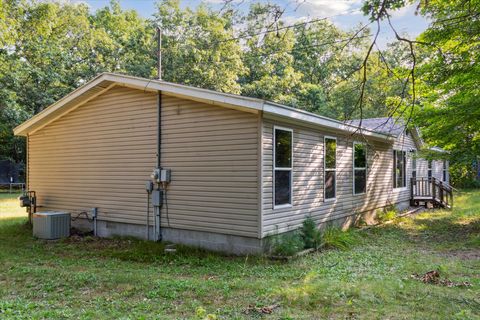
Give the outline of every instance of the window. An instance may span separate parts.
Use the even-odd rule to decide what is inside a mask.
[[[274,169],[274,207],[283,206],[288,206],[292,204],[292,130],[286,129],[274,128],[274,161],[273,165]]]
[[[367,152],[365,144],[359,143],[353,143],[353,158],[354,156],[353,165],[353,184],[354,194],[361,194],[366,192],[367,168],[367,158],[366,154]]]
[[[404,151],[397,150],[393,150],[393,180],[394,188],[401,188],[406,187],[406,152]]]
[[[336,196],[336,154],[337,142],[335,138],[325,137],[324,144],[324,187],[325,199],[334,199]]]
[[[428,171],[427,169],[428,180],[431,180],[432,176],[432,160],[428,160]]]
[[[417,163],[416,152],[414,151],[412,151],[412,178],[415,179],[416,179],[417,175]]]
[[[443,177],[442,181],[446,182],[447,180],[447,164],[446,160],[443,160]]]

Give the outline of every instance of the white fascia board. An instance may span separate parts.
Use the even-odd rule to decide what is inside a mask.
[[[266,113],[287,118],[296,120],[300,122],[305,122],[317,125],[331,130],[350,133],[354,134],[357,133],[365,136],[382,140],[392,141],[396,138],[391,135],[382,134],[363,128],[359,128],[353,125],[349,125],[337,120],[331,119],[300,110],[277,104],[266,102],[263,111]]]
[[[420,132],[419,128],[416,126],[414,126],[412,130],[412,135],[414,139],[417,143],[419,147],[418,149],[421,149],[425,147],[425,143],[422,138]]]
[[[107,81],[116,85],[130,87],[145,91],[159,91],[176,96],[183,97],[187,97],[215,105],[219,105],[243,108],[247,110],[263,111],[263,112],[287,118],[296,121],[309,123],[333,130],[355,134],[356,133],[375,139],[393,141],[394,136],[379,133],[363,128],[359,128],[355,126],[304,111],[259,99],[224,93],[177,84],[167,82],[160,80],[153,80],[124,75],[109,73],[103,73],[84,85],[75,90],[41,112],[15,128],[13,134],[26,136],[35,123],[36,125],[43,120],[42,126],[48,124],[52,117],[57,118],[70,111],[68,110],[62,111],[61,108],[67,103],[90,90],[101,83]]]
[[[120,86],[130,87],[145,91],[161,91],[167,94],[192,98],[214,105],[230,106],[244,108],[259,111],[263,109],[264,100],[223,93],[182,85],[165,82],[161,80],[152,80],[124,75],[108,73],[103,73],[59,100],[28,120],[18,126],[14,130],[14,134],[25,136],[30,132],[31,127],[45,119],[46,123],[50,122],[45,118],[57,112],[61,115],[64,115],[62,109],[64,105],[81,95],[87,92],[104,81],[108,81]],[[65,109],[65,114],[69,111]]]
[[[65,104],[88,91],[102,82],[105,81],[103,73],[65,96],[53,104],[43,110],[31,118],[27,120],[13,129],[14,135],[21,136],[26,136],[28,132],[29,127],[62,108]]]
[[[257,110],[262,110],[263,108],[264,100],[237,95],[218,92],[211,90],[204,89],[166,82],[161,80],[151,80],[128,76],[112,74],[106,74],[106,80],[117,82],[120,85],[134,86],[143,90],[152,90],[161,91],[167,94],[169,94],[199,99],[211,104],[229,105],[239,107]]]

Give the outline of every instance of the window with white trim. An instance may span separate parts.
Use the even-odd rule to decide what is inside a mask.
[[[367,146],[362,143],[353,143],[353,190],[354,194],[362,194],[366,192],[367,170]]]
[[[293,130],[275,127],[274,130],[274,159],[273,163],[274,173],[274,207],[284,206],[288,206],[292,204],[292,131]]]
[[[432,160],[428,160],[428,168],[427,172],[428,180],[431,180],[432,176],[432,168],[433,162]]]
[[[406,187],[406,151],[397,150],[393,150],[393,187],[396,188],[401,188]]]
[[[325,137],[324,142],[324,187],[325,199],[334,199],[336,196],[336,155],[337,143],[336,138]]]

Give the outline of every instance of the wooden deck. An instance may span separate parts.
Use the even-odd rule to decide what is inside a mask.
[[[433,177],[430,179],[422,178],[418,179],[412,178],[411,181],[411,206],[418,206],[422,203],[427,207],[430,203],[435,207],[452,208],[453,204],[453,189],[448,183],[444,182]]]

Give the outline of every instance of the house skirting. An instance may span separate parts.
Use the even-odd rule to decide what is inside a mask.
[[[198,247],[219,252],[231,253],[239,255],[254,254],[259,254],[263,252],[261,239],[232,235],[209,232],[162,227],[162,241],[164,241],[196,247]],[[105,221],[98,220],[97,223],[97,236],[101,237],[128,236],[146,240],[146,226],[142,225]],[[93,230],[93,223],[84,219],[78,219],[72,222],[72,226],[84,230]],[[150,225],[149,232],[149,237],[153,240],[154,230]]]
[[[269,244],[268,238],[261,239],[234,235],[229,235],[211,232],[162,227],[162,241],[203,248],[209,250],[237,255],[260,254],[268,250]],[[142,239],[146,239],[146,229],[145,225],[132,224],[99,220],[97,223],[97,236],[102,237],[127,236]],[[356,223],[361,215],[368,224],[374,221],[378,208],[364,212],[360,214],[354,214],[321,223],[319,227],[323,228],[327,226],[336,226],[345,229],[350,227]],[[84,230],[93,230],[93,223],[84,219],[78,219],[72,222],[72,226]],[[409,201],[402,201],[395,205],[398,210],[403,210],[409,207]],[[149,227],[149,238],[153,240],[154,231],[152,226]]]

